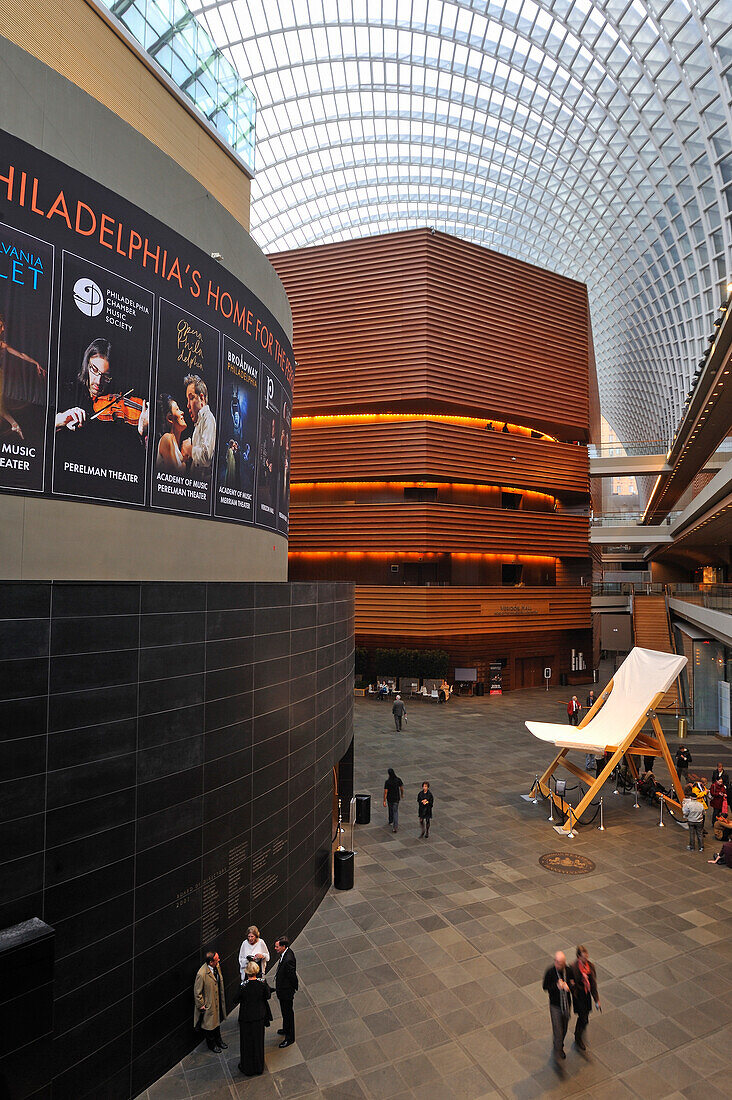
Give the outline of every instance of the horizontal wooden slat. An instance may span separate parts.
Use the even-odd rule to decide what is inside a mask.
[[[357,585],[355,590],[356,632],[358,637],[409,637],[423,642],[441,636],[455,637],[486,634],[527,633],[543,630],[589,629],[591,625],[591,591],[589,587],[549,587],[545,588],[368,586]]]
[[[326,505],[299,504],[294,496],[291,501],[289,546],[291,551],[352,551],[483,552],[526,553],[587,557],[589,526],[587,517],[548,513],[476,508],[437,503],[385,503]]]
[[[370,422],[294,428],[292,435],[292,481],[349,480],[427,480],[486,483],[567,494],[587,494],[589,490],[589,466],[586,448],[461,425],[422,420],[389,422]]]
[[[536,427],[566,439],[587,438],[589,425],[589,314],[586,288],[581,284],[445,234],[416,230],[270,255],[271,260],[285,286],[293,311],[295,353],[298,361],[294,414],[403,409],[482,414]]]

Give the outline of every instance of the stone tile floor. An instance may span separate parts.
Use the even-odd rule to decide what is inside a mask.
[[[332,890],[295,944],[302,989],[296,999],[297,1044],[281,1052],[273,1028],[267,1033],[267,1072],[252,1081],[239,1076],[236,1013],[224,1025],[229,1050],[217,1057],[199,1048],[142,1095],[148,1100],[309,1098],[395,1100],[428,1095],[436,1100],[547,1096],[711,1100],[729,1096],[729,1060],[732,1049],[732,872],[706,864],[715,844],[710,834],[704,854],[686,852],[686,833],[671,821],[659,830],[657,810],[604,790],[606,833],[589,824],[571,842],[552,831],[545,804],[534,805],[520,799],[551,755],[522,725],[526,717],[561,721],[563,689],[538,689],[484,699],[453,699],[448,706],[415,702],[402,735],[394,732],[389,706],[365,699],[355,704],[357,790],[372,792],[372,824],[356,828],[356,889],[344,893]],[[591,1016],[585,1056],[567,1042],[567,1059],[560,1070],[552,1065],[549,1016],[540,978],[557,947],[571,953],[578,942],[586,943],[597,968],[604,1013]],[[561,877],[538,866],[540,854],[567,849],[591,856],[597,870],[583,877]],[[405,782],[407,798],[396,836],[386,826],[381,801],[387,766],[393,766]],[[429,841],[417,839],[416,791],[426,777],[435,795],[435,816]],[[690,740],[691,751],[706,773],[718,758],[732,766],[731,752],[715,740]]]

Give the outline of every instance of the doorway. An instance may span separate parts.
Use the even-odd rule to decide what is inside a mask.
[[[543,657],[530,657],[516,658],[515,662],[516,688],[524,688],[544,686],[545,682],[543,674],[545,668],[551,666],[553,660],[548,656]]]

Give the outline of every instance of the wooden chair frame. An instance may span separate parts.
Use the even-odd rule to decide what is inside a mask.
[[[638,770],[633,756],[663,757],[669,771],[674,789],[678,797],[679,808],[684,796],[682,787],[656,711],[666,692],[657,693],[648,709],[617,746],[606,746],[606,751],[612,751],[611,759],[604,766],[599,776],[593,778],[589,773],[566,758],[569,751],[582,751],[562,748],[538,781],[541,793],[552,800],[562,814],[568,815],[570,807],[566,801],[551,790],[551,778],[558,767],[563,767],[572,775],[590,787],[576,807],[572,807],[573,823],[577,825],[582,814],[590,805],[619,761],[626,754],[630,771],[634,779],[638,779]],[[577,728],[586,726],[609,698],[614,683],[613,679],[584,717]],[[643,728],[649,720],[655,734],[644,733]],[[566,832],[570,831],[568,819],[560,828]]]

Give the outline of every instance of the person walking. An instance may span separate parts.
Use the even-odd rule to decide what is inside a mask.
[[[570,995],[569,976],[564,952],[556,951],[553,964],[546,970],[543,981],[543,989],[548,993],[553,1039],[553,1052],[556,1060],[565,1059],[564,1042],[570,1016]]]
[[[690,751],[686,746],[679,746],[676,752],[675,759],[675,764],[680,781],[685,785],[688,783],[688,770],[693,761]]]
[[[194,1029],[203,1030],[209,1050],[217,1054],[229,1046],[221,1038],[220,1025],[226,1014],[224,987],[223,978],[220,967],[220,959],[218,953],[210,951],[206,953],[206,960],[197,973],[194,984]]]
[[[581,709],[581,705],[576,695],[573,695],[567,706],[567,711],[569,723],[574,726],[578,725],[580,719]]]
[[[245,979],[240,989],[239,1002],[240,1058],[238,1068],[244,1075],[249,1077],[262,1074],[264,1070],[264,1036],[265,1028],[272,1021],[272,1014],[268,1002],[272,992],[266,980],[258,981],[260,966],[253,960],[245,965]]]
[[[699,851],[704,851],[703,842],[704,804],[695,797],[691,784],[687,784],[684,791],[685,797],[682,803],[682,810],[684,817],[688,824],[688,842],[687,850],[695,851],[695,841],[698,842]]]
[[[593,1003],[597,1009],[601,1010],[598,992],[595,967],[590,961],[586,947],[581,945],[576,948],[576,961],[569,969],[569,982],[574,1008],[577,1018],[574,1034],[574,1042],[580,1050],[585,1051],[586,1047],[584,1037]]]
[[[428,838],[432,816],[434,799],[430,787],[429,782],[424,781],[417,796],[418,806],[418,814],[421,828],[420,837]]]
[[[402,722],[405,718],[406,712],[406,708],[400,694],[397,694],[392,708],[392,712],[395,723],[396,731],[400,732],[402,728]]]
[[[395,773],[393,768],[389,768],[387,780],[384,785],[384,806],[388,808],[388,824],[392,826],[392,830],[395,834],[398,830],[399,803],[404,797],[403,781]]]
[[[282,1028],[278,1030],[278,1034],[284,1036],[283,1041],[279,1043],[280,1048],[287,1048],[295,1042],[294,1003],[294,996],[299,987],[296,969],[296,958],[290,946],[289,937],[281,936],[275,943],[275,950],[279,957],[275,978],[275,988],[282,1014]]]
[[[595,694],[594,689],[590,689],[586,701],[586,706],[588,710],[592,708],[596,702],[596,698]]]

